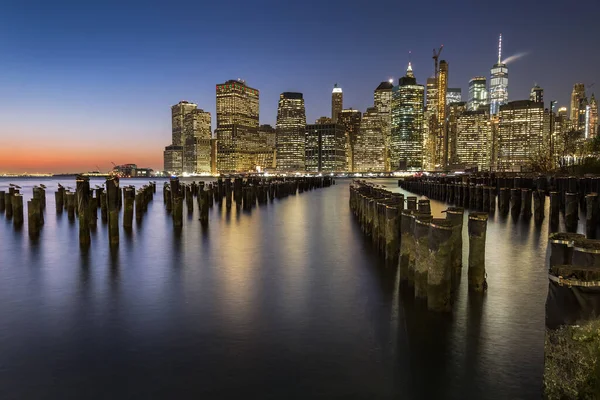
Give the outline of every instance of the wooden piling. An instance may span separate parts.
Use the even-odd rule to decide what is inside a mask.
[[[468,221],[469,247],[469,267],[468,271],[469,285],[469,289],[478,292],[484,291],[487,287],[485,264],[485,248],[488,213],[470,213]]]
[[[392,264],[397,264],[399,255],[400,217],[400,208],[396,205],[386,205],[386,231],[385,235],[386,239],[385,252],[385,257],[388,262]]]
[[[9,191],[4,194],[5,204],[5,210],[6,218],[11,220],[13,216],[13,212],[12,199],[14,193],[14,189],[9,187]]]
[[[203,224],[207,224],[208,222],[209,210],[209,192],[205,190],[203,187],[199,193],[199,202],[200,216],[200,220]]]
[[[451,281],[451,259],[453,251],[453,242],[452,238],[454,226],[452,221],[445,219],[433,219],[430,224],[428,241],[429,249],[429,259],[427,275],[427,304],[429,310],[439,312],[450,312],[452,304],[451,299],[452,286]]]
[[[173,223],[175,227],[181,227],[183,224],[183,203],[182,190],[180,182],[178,178],[171,178],[170,183],[171,196],[172,206],[172,215]]]
[[[584,234],[571,233],[558,232],[549,234],[550,256],[550,267],[561,265],[572,265],[573,249],[573,245],[575,241],[585,239]]]
[[[0,212],[4,213],[6,208],[5,203],[5,191],[0,191]]]
[[[505,215],[509,212],[510,205],[511,189],[507,188],[500,188],[499,192],[498,205],[499,212]]]
[[[452,243],[451,266],[453,281],[457,281],[461,274],[462,270],[463,237],[462,236],[464,221],[464,208],[460,207],[449,207],[446,211],[446,219],[452,222],[453,228]]]
[[[38,199],[33,198],[27,202],[28,216],[28,229],[29,237],[33,239],[39,237],[40,225],[39,216],[41,212],[40,204]]]
[[[79,223],[79,242],[81,248],[86,248],[91,244],[89,221],[89,192],[90,194],[89,178],[84,176],[79,175],[76,179],[76,187],[77,203]]]
[[[415,249],[414,254],[415,258],[414,279],[415,297],[423,299],[427,297],[428,279],[428,266],[430,261],[429,256],[429,244],[428,244],[430,224],[431,219],[415,219],[414,231],[413,233],[415,244]]]
[[[143,202],[142,192],[136,192],[135,187],[126,187],[123,189],[124,199],[123,224],[124,229],[131,229],[133,226],[134,202],[135,202],[135,208],[136,220],[140,220],[142,217],[143,209],[142,200]]]
[[[534,190],[533,193],[534,220],[538,224],[542,222],[544,218],[545,200],[546,196],[543,190]]]
[[[118,196],[119,181],[119,177],[112,177],[106,180],[106,205],[108,216],[108,222],[109,242],[111,246],[115,246],[119,244],[119,194]]]
[[[23,225],[24,218],[23,213],[23,198],[22,194],[15,192],[11,200],[12,204],[13,220],[13,224],[15,227],[19,227]]]
[[[586,195],[586,235],[588,239],[596,239],[596,230],[598,222],[598,193],[591,193]]]
[[[522,198],[521,189],[519,188],[512,188],[510,192],[511,194],[511,214],[513,218],[514,218],[518,217],[521,211]]]
[[[578,217],[579,212],[578,205],[578,197],[577,193],[568,192],[565,196],[565,224],[567,232],[576,232],[579,218]]]
[[[74,192],[65,192],[67,208],[68,217],[71,221],[75,219],[76,197],[76,196]]]
[[[406,197],[407,205],[406,209],[409,210],[417,210],[417,197],[413,196],[408,196]]]

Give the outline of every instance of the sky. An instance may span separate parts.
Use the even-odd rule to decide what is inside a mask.
[[[230,79],[244,78],[249,86],[260,90],[260,122],[275,125],[279,93],[286,91],[304,92],[308,122],[331,114],[331,89],[336,82],[344,89],[344,107],[365,111],[373,102],[373,91],[381,81],[402,76],[410,59],[419,84],[433,73],[432,49],[445,45],[441,57],[449,62],[449,87],[461,87],[466,101],[469,78],[480,75],[488,77],[497,56],[498,34],[503,34],[503,58],[520,53],[528,53],[509,64],[509,100],[527,99],[534,83],[544,88],[545,101],[556,100],[567,107],[574,82],[589,84],[588,96],[596,90],[600,95],[600,23],[600,0],[557,1],[505,0],[501,2],[479,1],[365,1],[318,0],[295,1],[231,0],[180,2],[160,1],[119,1],[3,0],[0,17],[0,173],[108,171],[114,164],[131,163],[162,170],[162,153],[171,138],[170,106],[185,99],[210,112],[215,123],[215,85]]]

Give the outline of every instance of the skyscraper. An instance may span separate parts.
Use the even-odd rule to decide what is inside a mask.
[[[385,135],[382,126],[382,122],[381,115],[378,109],[374,107],[369,107],[363,115],[360,125],[360,129],[356,139],[354,150],[354,164],[353,168],[354,172],[383,172],[385,169]]]
[[[448,88],[447,90],[446,99],[446,103],[448,106],[454,103],[458,103],[462,102],[462,92],[461,88]]]
[[[211,131],[211,116],[209,112],[206,112],[201,109],[194,109],[184,116],[184,121],[182,141],[183,141],[183,173],[211,173],[210,163],[211,164],[210,156],[211,154],[210,148],[211,144],[210,140],[212,136]]]
[[[305,158],[306,171],[311,172],[341,172],[346,170],[345,147],[344,131],[341,125],[333,123],[320,124],[315,124],[306,125]]]
[[[164,151],[164,170],[171,174],[181,174],[184,169],[184,161],[185,127],[185,117],[197,109],[197,105],[186,101],[180,101],[179,103],[171,107],[172,119],[172,138],[171,145],[167,146]]]
[[[405,76],[399,79],[399,85],[394,87],[392,97],[392,123],[391,144],[390,148],[391,152],[391,170],[403,170],[409,168],[421,169],[423,165],[423,137],[424,89],[423,85],[418,85],[413,73],[410,62]]]
[[[448,138],[448,164],[453,165],[458,163],[457,154],[458,119],[467,109],[467,102],[456,102],[448,105],[448,112],[446,128],[446,134]]]
[[[467,107],[469,111],[474,111],[478,110],[480,106],[484,106],[488,105],[488,93],[486,87],[487,85],[485,77],[473,77],[469,82],[469,94],[468,103]]]
[[[446,100],[448,80],[448,63],[444,60],[439,61],[439,72],[437,82],[437,95],[438,119],[441,125],[445,122],[446,114]]]
[[[520,171],[522,167],[530,164],[533,158],[542,152],[542,147],[545,123],[544,104],[527,100],[510,102],[500,107],[499,114],[498,146],[497,153],[497,164],[499,170],[508,171]]]
[[[374,107],[380,115],[381,121],[381,127],[385,143],[384,160],[385,158],[385,172],[390,170],[389,152],[391,139],[391,108],[393,84],[391,80],[387,81],[381,82],[374,92]]]
[[[257,135],[259,123],[259,91],[246,85],[244,80],[230,80],[224,83],[216,85],[216,100],[217,122],[216,133],[218,141],[217,160],[218,170],[223,173],[234,172],[247,172],[253,170],[255,166],[255,153],[251,151],[253,138]]]
[[[353,172],[353,165],[354,149],[355,143],[360,127],[362,114],[359,110],[349,109],[344,109],[338,115],[338,124],[343,127],[345,143],[346,169],[349,172]]]
[[[590,137],[595,137],[598,133],[598,104],[594,94],[592,94],[590,100],[588,107],[589,107],[588,128]]]
[[[570,118],[572,122],[578,121],[579,119],[580,104],[586,96],[585,93],[585,85],[582,83],[576,83],[573,87],[571,96],[570,113]]]
[[[498,61],[491,69],[490,92],[490,113],[494,115],[498,114],[500,106],[508,102],[508,68],[506,64],[502,63],[501,57],[502,43],[502,36],[500,34],[498,52]]]
[[[426,105],[425,109],[428,111],[429,115],[433,115],[437,116],[438,110],[437,94],[438,90],[438,86],[435,77],[429,77],[426,82]]]
[[[304,99],[302,93],[289,92],[285,92],[280,95],[277,118],[276,131],[276,158],[277,170],[282,172],[305,171],[305,136],[306,120]]]
[[[336,83],[332,91],[332,108],[331,117],[334,123],[337,122],[337,117],[339,113],[343,108],[343,93],[341,88]]]
[[[543,103],[543,90],[540,86],[536,85],[531,89],[530,96],[530,100],[534,102],[538,102]]]
[[[457,116],[456,155],[456,162],[466,168],[470,168],[477,167],[479,171],[485,170],[489,170],[490,164],[490,151],[489,144],[491,141],[491,124],[488,111],[480,108],[478,111],[467,111]]]

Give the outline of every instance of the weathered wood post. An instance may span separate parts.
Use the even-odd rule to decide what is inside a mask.
[[[185,194],[186,206],[188,213],[189,214],[193,213],[193,199],[192,188],[189,184],[184,186],[185,190]]]
[[[598,193],[591,193],[586,195],[586,235],[588,239],[596,239],[596,229],[598,222]]]
[[[33,198],[27,202],[28,214],[28,231],[30,238],[34,239],[38,237],[41,225],[39,220],[39,216],[41,212],[39,201],[38,199]]]
[[[64,189],[61,185],[55,193],[55,206],[57,214],[63,213],[62,212],[64,208]]]
[[[488,213],[470,213],[468,221],[469,247],[469,267],[468,271],[469,285],[469,289],[478,292],[484,291],[487,287],[485,264],[485,248]]]
[[[12,219],[13,215],[13,213],[12,198],[15,192],[14,188],[10,187],[8,191],[9,192],[6,192],[4,196],[5,202],[5,208],[6,218],[8,219]]]
[[[454,229],[454,225],[452,221],[445,219],[433,219],[430,224],[428,241],[429,249],[429,259],[427,275],[427,304],[429,310],[440,312],[447,312],[451,311],[452,302],[451,301],[452,286],[451,279],[451,259],[453,251],[453,242],[452,237]]]
[[[418,210],[420,213],[424,213],[428,214],[431,213],[430,202],[431,201],[427,199],[423,199],[418,201]]]
[[[555,231],[558,227],[559,222],[560,204],[561,206],[560,193],[553,191],[549,193],[550,201],[550,208],[549,212],[550,216],[550,224],[551,230]]]
[[[69,192],[65,193],[67,201],[67,211],[69,220],[74,220],[75,216],[76,198],[76,196],[74,192]]]
[[[209,209],[209,192],[203,188],[201,188],[199,192],[199,199],[200,219],[201,223],[206,224],[208,223]]]
[[[408,276],[408,281],[410,286],[414,285],[415,278],[416,264],[416,258],[417,244],[415,235],[415,231],[418,220],[427,224],[432,220],[431,214],[417,212],[413,212],[409,223],[410,233],[410,237],[412,242],[410,242],[409,251]]]
[[[461,275],[462,269],[463,240],[462,236],[464,221],[464,208],[460,207],[449,207],[446,211],[446,219],[452,222],[453,227],[452,242],[451,267],[452,277],[453,284],[459,280]]]
[[[136,203],[135,212],[137,220],[141,219],[143,210],[142,200],[143,200],[141,191],[136,193],[135,187],[128,186],[123,189],[124,197],[123,225],[124,229],[131,229],[133,226],[134,202]]]
[[[417,210],[417,197],[413,196],[407,196],[406,199],[407,203],[407,207],[405,207],[409,210]]]
[[[172,203],[173,205],[172,198],[171,189],[169,185],[165,185],[164,189],[163,190],[165,197],[165,208],[168,213],[172,211]]]
[[[551,250],[550,255],[550,267],[561,265],[572,265],[573,249],[573,245],[575,241],[585,239],[584,234],[558,232],[549,234],[549,242]]]
[[[521,189],[521,213],[523,217],[527,218],[531,217],[532,213],[532,193],[531,189],[530,189],[524,188],[526,189]]]
[[[414,240],[411,229],[411,221],[414,210],[405,209],[401,211],[400,219],[401,218],[400,230],[401,236],[400,242],[399,267],[400,282],[404,283],[408,282],[408,272],[411,250],[414,245]],[[367,202],[366,197],[363,196],[363,202]]]
[[[483,211],[488,211],[490,207],[490,188],[489,188],[486,186],[485,186],[481,189],[483,190],[482,194],[483,198],[482,207]]]
[[[15,227],[19,227],[23,225],[24,218],[23,213],[23,197],[21,193],[15,192],[12,198],[13,223]]]
[[[385,250],[385,259],[390,263],[397,264],[399,252],[399,239],[400,231],[399,227],[400,221],[400,209],[398,205],[394,204],[386,206],[386,228],[385,235],[386,239]]]
[[[100,199],[100,201],[101,219],[103,223],[107,223],[108,221],[108,217],[107,198],[107,194],[102,187],[96,191],[96,192]]]
[[[544,218],[545,200],[545,194],[543,190],[534,190],[533,193],[534,220],[538,224],[542,222]]]
[[[512,188],[510,192],[511,194],[511,214],[513,218],[517,218],[519,215],[521,211],[521,201],[522,197],[520,188]]]
[[[415,262],[414,279],[415,297],[423,299],[427,297],[428,283],[428,267],[430,262],[429,251],[429,232],[431,219],[423,219],[415,219],[414,231],[415,251],[414,250]]]
[[[570,193],[566,193],[565,216],[565,225],[568,232],[576,232],[579,218],[578,217],[579,210],[578,207],[578,198],[577,193]]]
[[[115,176],[106,180],[106,205],[108,216],[108,224],[109,242],[111,246],[115,246],[119,244],[119,199],[118,194],[119,178]]]
[[[499,189],[498,207],[500,212],[501,213],[505,215],[508,213],[510,205],[510,201],[511,191],[509,188],[504,188],[504,187]]]
[[[490,213],[494,213],[496,208],[496,188],[494,187],[488,187],[489,197],[489,209]]]
[[[6,208],[5,197],[5,191],[0,191],[0,212],[3,213],[4,213]]]
[[[89,178],[84,176],[78,175],[76,179],[76,191],[78,212],[79,224],[79,242],[81,248],[87,248],[91,243],[89,223],[89,195],[90,191]]]
[[[93,196],[93,190],[90,191],[89,206],[89,224],[92,229],[96,228],[97,224],[97,218],[98,202],[98,198],[94,197]]]

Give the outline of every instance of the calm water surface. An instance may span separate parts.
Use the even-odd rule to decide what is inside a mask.
[[[54,200],[55,180],[14,180],[0,180],[0,188],[6,189],[9,182],[19,184],[28,201],[33,185],[42,182],[48,186],[45,222],[40,239],[33,243],[27,236],[27,221],[19,232],[0,214],[0,399],[236,398],[289,399],[327,398],[364,399],[539,399],[543,369],[544,305],[547,290],[546,265],[547,218],[540,228],[529,222],[493,215],[488,225],[487,252],[488,291],[483,297],[469,296],[466,289],[467,239],[465,222],[463,284],[451,315],[433,315],[412,302],[412,294],[398,288],[396,269],[387,267],[364,237],[348,206],[348,181],[340,180],[336,186],[285,198],[248,212],[211,208],[209,229],[201,228],[197,209],[189,217],[184,209],[184,228],[176,233],[162,203],[162,181],[144,219],[129,233],[122,231],[119,249],[110,251],[106,227],[99,218],[89,252],[83,255],[78,246],[78,224],[55,212]],[[439,215],[446,205],[432,201],[433,215]],[[378,180],[398,192],[396,180]],[[145,181],[121,181],[141,186]]]

